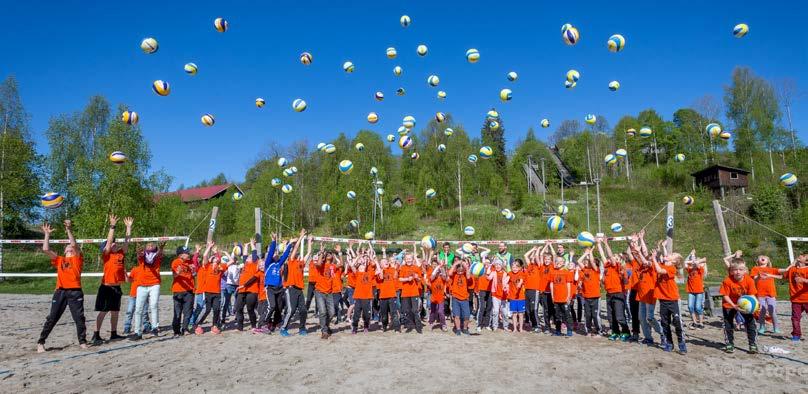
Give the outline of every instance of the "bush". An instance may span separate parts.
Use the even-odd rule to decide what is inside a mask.
[[[775,186],[765,185],[760,185],[754,195],[754,200],[750,207],[750,216],[756,220],[763,222],[770,222],[789,216],[786,211],[790,211],[786,202],[786,197],[781,189]]]

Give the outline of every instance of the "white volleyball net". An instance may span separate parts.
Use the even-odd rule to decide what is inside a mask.
[[[798,255],[805,253],[808,253],[808,237],[787,237],[787,242],[789,257],[789,262],[793,263]]]

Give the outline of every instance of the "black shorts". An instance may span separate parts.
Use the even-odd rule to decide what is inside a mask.
[[[95,312],[101,312],[120,311],[122,292],[120,286],[109,286],[101,284],[99,288],[95,304]]]

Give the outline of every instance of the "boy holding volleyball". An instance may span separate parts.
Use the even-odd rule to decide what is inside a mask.
[[[740,297],[745,295],[756,296],[757,290],[754,281],[747,273],[747,269],[743,259],[737,258],[730,263],[729,274],[724,280],[720,288],[720,294],[724,296],[722,304],[725,336],[726,343],[724,349],[728,353],[734,353],[734,330],[733,323],[737,314],[740,314],[743,318],[749,343],[749,351],[752,355],[758,352],[756,344],[756,331],[755,320],[753,316],[753,311],[745,311],[739,308],[737,304]]]

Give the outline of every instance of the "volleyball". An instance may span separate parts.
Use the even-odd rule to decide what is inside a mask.
[[[585,121],[586,123],[591,125],[596,123],[596,116],[592,114],[587,114],[585,117]]]
[[[124,111],[122,114],[121,118],[122,122],[123,122],[129,125],[135,125],[139,122],[139,117],[137,113],[133,111]]]
[[[326,204],[322,204],[321,208],[321,212],[325,213],[329,212],[331,208],[329,204],[325,203]]]
[[[501,90],[499,96],[502,101],[510,101],[512,98],[512,91],[509,89],[506,88]]]
[[[404,126],[400,126],[397,130],[398,134],[401,136],[405,136],[409,134],[410,130],[410,129]]]
[[[591,233],[585,231],[580,233],[579,233],[576,240],[577,240],[578,245],[582,247],[589,247],[593,246],[595,242],[595,238],[594,237]]]
[[[438,99],[440,100],[444,100],[447,96],[446,92],[444,91],[438,91],[437,94]]]
[[[461,251],[465,254],[472,254],[474,251],[474,246],[470,243],[464,243],[461,247]]]
[[[639,135],[644,138],[647,138],[653,135],[653,130],[649,127],[645,126],[641,128],[639,132]]]
[[[259,97],[255,99],[255,103],[256,107],[261,108],[265,106],[265,102],[266,103],[264,99]]]
[[[353,191],[348,191],[346,195],[348,199],[353,200],[356,198],[356,193]]]
[[[209,114],[205,114],[200,119],[202,124],[206,126],[212,126],[215,122],[213,115]]]
[[[376,189],[376,193],[379,197],[380,196],[384,195],[384,189],[382,188],[378,188]]]
[[[508,80],[512,82],[517,80],[518,78],[518,74],[515,72],[511,71],[506,76]]]
[[[169,83],[161,80],[155,80],[153,83],[152,88],[155,93],[161,96],[165,96],[169,95],[170,91],[170,87]]]
[[[540,124],[542,128],[548,128],[550,126],[550,122],[547,118],[541,120]]]
[[[452,128],[446,128],[444,131],[444,135],[448,137],[450,137],[452,136],[454,132]]]
[[[394,47],[390,47],[386,49],[386,54],[389,59],[393,59],[397,56],[397,52],[395,48]]]
[[[741,23],[736,25],[733,29],[733,35],[737,38],[741,38],[745,36],[749,31],[749,29],[748,25],[744,23]]]
[[[466,58],[469,63],[475,63],[479,60],[480,56],[480,54],[478,50],[474,48],[472,48],[467,50],[466,54]]]
[[[58,208],[63,205],[64,200],[63,196],[56,192],[49,192],[41,197],[41,204],[44,208],[49,209],[54,209]]]
[[[680,153],[675,155],[674,160],[676,162],[684,162],[686,157],[685,156],[685,155]]]
[[[271,181],[271,186],[273,187],[277,187],[281,185],[282,183],[281,179],[277,178],[272,178]]]
[[[313,60],[313,56],[308,52],[303,52],[300,56],[300,62],[305,65],[309,65],[311,64]]]
[[[720,125],[716,123],[711,123],[706,126],[706,131],[710,136],[714,138],[719,137],[722,131],[722,129]]]
[[[243,198],[243,194],[241,192],[237,191],[232,194],[232,200],[234,201],[238,201],[242,199]]]
[[[326,144],[322,142],[321,142],[317,144],[316,149],[321,152],[325,150]]]
[[[576,82],[580,79],[580,74],[577,70],[571,69],[566,74],[566,80],[570,82]]]
[[[515,214],[511,212],[511,213],[506,216],[505,217],[506,220],[511,221],[515,220]]]
[[[435,116],[435,120],[439,123],[441,123],[445,121],[446,119],[446,115],[442,112],[437,112]]]
[[[623,159],[627,156],[627,152],[626,150],[621,148],[616,150],[615,155],[616,155],[618,159]]]
[[[435,197],[436,196],[436,192],[434,189],[430,188],[431,189],[427,189],[425,193],[426,198],[428,198],[430,199]]]
[[[729,140],[732,136],[732,134],[728,131],[722,131],[719,135],[720,138],[725,141]]]
[[[471,163],[476,163],[478,159],[476,155],[472,154],[468,156],[467,160]]]
[[[441,152],[445,152],[446,148],[446,145],[444,144],[439,144],[437,148],[438,151]]]
[[[575,87],[577,83],[575,82],[565,81],[565,86],[567,89],[571,89]]]
[[[617,233],[622,232],[623,228],[623,226],[619,223],[613,223],[610,227],[612,231],[613,232]]]
[[[394,142],[396,137],[392,134],[388,134],[386,138],[388,142]]]
[[[375,91],[374,98],[378,101],[383,101],[384,97],[384,95],[382,92],[378,91],[376,93]]]
[[[613,165],[617,163],[617,156],[613,154],[607,154],[604,159],[604,163],[608,165]]]
[[[277,165],[282,168],[286,167],[288,165],[288,161],[286,158],[282,157],[279,157],[277,161]]]
[[[350,173],[353,169],[353,163],[349,160],[344,160],[339,163],[339,171],[345,175],[350,174]]]
[[[411,159],[414,160],[418,160],[420,158],[420,154],[417,152],[413,152],[410,156]]]
[[[398,143],[401,149],[406,149],[410,148],[413,144],[413,141],[411,137],[405,135],[400,138]]]
[[[488,126],[491,130],[495,130],[494,131],[499,129],[499,122],[493,120],[489,122]]]
[[[156,39],[151,37],[147,38],[144,38],[141,42],[140,47],[144,53],[149,54],[155,53],[158,49],[159,45]]]
[[[491,120],[495,120],[499,119],[499,115],[498,112],[492,109],[493,110],[489,110],[486,114],[486,119],[490,121]]]
[[[282,173],[285,177],[290,177],[294,175],[294,172],[289,168],[285,169],[284,170]]]
[[[404,96],[406,94],[406,90],[402,87],[398,88],[397,87],[396,94],[398,96]]]
[[[292,104],[293,109],[297,112],[301,112],[305,111],[307,107],[307,103],[302,99],[295,99]]]
[[[694,202],[694,198],[690,196],[684,196],[682,200],[683,204],[688,206],[693,204]]]
[[[355,229],[359,227],[359,221],[355,219],[354,219],[350,221],[349,224],[350,227]]]
[[[472,236],[475,234],[475,230],[474,227],[470,226],[466,226],[464,229],[464,234],[467,236]]]
[[[567,206],[565,205],[559,205],[556,211],[559,216],[563,216],[568,214],[569,210]]]
[[[438,246],[438,242],[430,235],[427,235],[422,238],[421,239],[421,247],[425,249],[435,249],[436,246]]]
[[[786,173],[779,178],[780,182],[781,185],[785,187],[790,188],[795,187],[798,182],[798,178],[792,173]]]
[[[418,55],[423,57],[424,56],[427,54],[428,50],[427,46],[423,44],[421,44],[417,46],[417,50],[416,50]]]
[[[410,129],[414,127],[416,123],[416,121],[414,117],[410,115],[406,115],[403,119],[402,125],[407,128]]]
[[[364,151],[365,147],[363,143],[359,142],[355,144],[355,148],[356,150],[361,152]]]
[[[370,112],[367,116],[367,121],[372,124],[374,124],[378,122],[379,118],[376,112]]]
[[[198,69],[197,65],[194,63],[186,63],[184,66],[184,70],[187,74],[191,75],[195,75],[197,73]]]
[[[401,26],[405,28],[409,26],[411,22],[411,18],[407,15],[404,15],[400,17],[400,22]]]
[[[558,233],[559,232],[563,229],[565,224],[563,219],[559,216],[553,216],[549,218],[547,222],[547,226],[550,231]]]
[[[293,174],[297,174],[298,172],[298,170],[296,166],[292,166],[291,168],[290,166],[290,170]]]
[[[353,73],[355,69],[355,68],[354,64],[350,61],[346,61],[343,65],[343,70],[347,73]]]
[[[393,70],[394,75],[396,76],[400,76],[402,74],[403,70],[400,66],[395,66]]]
[[[328,154],[332,154],[336,151],[336,147],[332,144],[327,144],[324,149],[324,152]]]
[[[127,159],[126,155],[122,152],[118,151],[115,151],[110,154],[109,159],[112,162],[119,165],[125,163]]]
[[[215,29],[219,32],[225,32],[228,28],[229,26],[228,21],[223,18],[219,17],[214,20],[214,25]]]
[[[439,77],[436,75],[430,75],[427,80],[427,82],[430,86],[434,87],[438,85],[440,81]]]
[[[485,267],[483,263],[477,262],[473,264],[472,264],[470,268],[471,273],[473,276],[478,278],[482,276],[485,272]]]
[[[616,81],[611,81],[608,85],[609,90],[612,91],[616,91],[620,88],[620,84],[619,82],[615,80]]]
[[[749,295],[742,295],[738,300],[736,304],[740,310],[744,314],[753,314],[759,311],[760,307],[758,300],[755,296]]]
[[[637,134],[636,129],[632,128],[630,128],[626,130],[626,135],[629,137],[633,137]]]
[[[364,234],[364,238],[367,240],[371,240],[374,239],[375,235],[376,234],[372,231],[369,231]]]
[[[284,192],[282,193],[288,194],[292,192],[293,191],[293,187],[289,184],[284,184],[281,189]]]
[[[489,146],[484,146],[479,149],[479,156],[484,159],[486,159],[490,158],[493,154],[493,149]]]
[[[607,44],[608,50],[611,52],[617,52],[622,51],[625,45],[625,39],[622,35],[618,34],[614,34],[608,39]]]
[[[580,35],[577,28],[573,27],[572,25],[566,24],[562,29],[562,38],[564,42],[568,45],[574,45],[580,40]]]
[[[507,218],[509,216],[513,215],[513,212],[510,210],[506,208],[502,209],[501,208],[500,214],[505,218]]]

